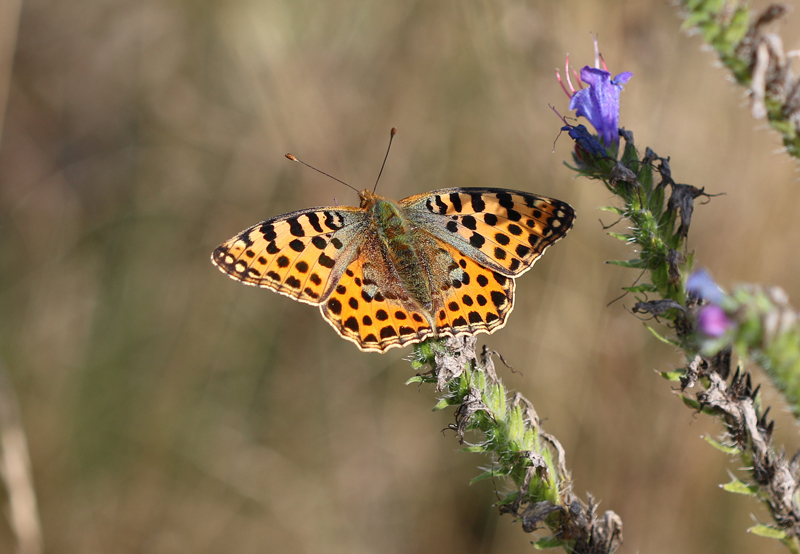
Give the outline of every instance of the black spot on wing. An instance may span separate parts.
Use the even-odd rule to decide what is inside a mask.
[[[359,325],[355,317],[351,316],[343,323],[344,327],[356,333],[359,331]]]
[[[335,263],[333,259],[322,253],[319,258],[319,262],[322,266],[330,269],[330,268],[334,267]]]
[[[327,304],[328,309],[335,315],[340,315],[342,310],[342,305],[339,300],[335,298],[330,298]]]
[[[485,238],[478,233],[474,232],[470,238],[469,241],[471,245],[477,248],[481,248],[485,242]]]
[[[294,236],[299,237],[303,237],[305,234],[303,227],[299,222],[298,218],[291,218],[287,220],[289,226],[290,233]]]
[[[467,323],[463,316],[460,316],[454,320],[453,321],[452,325],[454,326],[452,327],[466,327]]]
[[[435,213],[442,215],[446,214],[447,210],[447,204],[443,203],[439,195],[437,195],[426,200],[426,207],[430,212]]]
[[[512,197],[509,193],[503,192],[498,192],[496,195],[500,205],[504,208],[509,209],[513,208],[515,204]]]
[[[477,227],[477,223],[476,219],[472,216],[466,216],[462,218],[461,223],[463,226],[469,229],[474,231]]]
[[[506,303],[507,299],[506,295],[498,291],[492,291],[490,296],[493,303],[495,307],[499,308],[503,307]]]
[[[270,241],[274,241],[277,235],[274,229],[274,225],[271,223],[263,223],[259,229],[259,230],[263,235],[265,240]]]
[[[316,213],[313,212],[306,214],[307,219],[309,223],[316,232],[320,233],[324,232],[319,222],[319,217]]]
[[[456,212],[462,212],[462,206],[460,194],[456,192],[452,192],[449,196],[451,202]]]
[[[325,224],[329,229],[333,230],[337,230],[341,229],[344,225],[343,219],[340,213],[331,211],[325,211]]]
[[[485,210],[486,206],[480,193],[470,193],[472,207],[474,212],[482,212]]]

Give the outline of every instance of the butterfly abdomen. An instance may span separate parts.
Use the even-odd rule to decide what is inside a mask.
[[[378,200],[373,208],[374,220],[380,240],[384,247],[389,261],[393,266],[404,288],[412,299],[422,308],[426,310],[430,309],[431,303],[430,289],[419,253],[415,249],[412,234],[413,227],[394,203],[386,200]]]

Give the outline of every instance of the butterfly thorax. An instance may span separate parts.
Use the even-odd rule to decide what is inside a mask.
[[[420,307],[430,311],[432,303],[431,293],[426,270],[425,259],[414,245],[420,242],[415,239],[415,227],[404,214],[402,209],[392,201],[366,190],[361,192],[361,207],[369,211],[372,217],[372,224],[381,244],[387,260],[395,271],[405,290]]]

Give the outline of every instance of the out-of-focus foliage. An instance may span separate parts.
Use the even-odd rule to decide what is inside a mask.
[[[530,552],[530,537],[496,512],[492,480],[465,486],[487,460],[454,452],[459,445],[441,429],[453,420],[446,410],[431,415],[429,394],[402,385],[411,375],[404,351],[365,355],[336,335],[313,308],[228,280],[209,264],[210,250],[234,233],[269,216],[314,205],[353,204],[352,191],[282,158],[288,151],[358,187],[374,183],[390,126],[399,130],[379,191],[395,198],[448,186],[498,186],[532,191],[568,201],[579,213],[576,229],[518,282],[515,311],[505,329],[484,340],[524,373],[503,375],[507,385],[523,390],[566,450],[578,491],[590,491],[625,521],[626,550],[646,552],[779,552],[770,540],[742,534],[760,506],[716,487],[729,480],[718,452],[697,437],[716,430],[691,416],[654,372],[682,362],[678,354],[642,331],[627,297],[607,307],[631,281],[631,271],[603,263],[624,256],[627,248],[601,231],[609,195],[560,166],[573,146],[567,139],[552,146],[561,124],[546,105],[567,105],[552,73],[568,51],[576,67],[592,61],[591,32],[599,32],[605,58],[636,75],[622,94],[621,125],[636,129],[637,140],[671,156],[674,173],[710,193],[728,193],[696,208],[688,244],[726,289],[738,281],[775,283],[798,305],[799,189],[794,161],[776,154],[781,139],[756,127],[736,90],[695,40],[681,35],[676,11],[665,2],[565,1],[283,1],[153,2],[32,0],[23,4],[0,154],[0,353],[17,389],[31,453],[46,547],[58,553],[277,552]],[[797,429],[787,416],[777,439],[794,450]],[[0,552],[13,548],[8,523],[0,522]]]

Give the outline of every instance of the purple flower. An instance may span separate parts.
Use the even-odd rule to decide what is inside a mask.
[[[701,307],[697,315],[697,324],[698,330],[707,336],[717,338],[723,335],[733,324],[721,307],[715,304],[707,304]]]
[[[687,280],[686,289],[688,293],[707,302],[699,310],[697,314],[697,327],[700,332],[709,337],[716,338],[720,337],[734,324],[720,305],[723,301],[725,296],[723,291],[713,280],[707,270],[701,269],[692,273]]]
[[[705,269],[701,269],[692,273],[688,279],[686,284],[686,288],[688,292],[708,302],[718,304],[722,301],[724,294],[720,288],[713,280]]]
[[[619,99],[623,84],[627,83],[632,76],[632,72],[623,72],[611,79],[611,74],[607,71],[586,66],[581,69],[580,79],[590,87],[577,91],[572,97],[569,106],[570,110],[577,110],[575,115],[585,117],[594,127],[607,146],[618,143],[619,138],[618,128],[619,116]]]
[[[569,89],[565,85],[558,70],[556,72],[557,78],[563,89],[570,98],[569,110],[577,110],[575,115],[584,117],[590,122],[607,147],[618,144],[619,138],[619,103],[620,93],[624,85],[632,76],[632,72],[624,72],[617,75],[612,79],[599,50],[596,37],[594,41],[595,51],[595,67],[584,66],[581,70],[580,75],[573,71],[574,76],[578,79],[580,90],[575,90],[570,78],[569,56],[567,56],[565,67],[565,76]],[[584,89],[581,81],[589,86]]]

